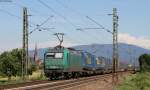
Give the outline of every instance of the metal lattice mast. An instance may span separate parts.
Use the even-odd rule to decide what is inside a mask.
[[[25,78],[25,9],[23,7],[23,41],[22,45],[23,43],[22,48],[22,80],[26,79]]]
[[[28,65],[28,19],[27,12],[27,8],[24,7],[23,10],[23,45],[22,49],[23,47],[22,54],[22,79],[24,80],[27,78],[25,76],[27,75]]]
[[[29,63],[28,54],[28,19],[27,8],[25,8],[25,12],[26,12],[25,16],[26,20],[26,76],[28,76],[28,61]]]
[[[119,63],[118,59],[119,57],[118,44],[118,22],[117,9],[115,8],[113,8],[113,15],[112,13],[113,17],[113,83],[116,83],[118,80],[118,74],[117,74]]]

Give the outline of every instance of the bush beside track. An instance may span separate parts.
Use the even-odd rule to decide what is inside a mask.
[[[145,72],[143,73],[139,72],[137,73],[132,75],[126,78],[125,78],[124,82],[117,87],[116,90],[150,90],[150,76],[149,78],[150,74],[149,72]]]

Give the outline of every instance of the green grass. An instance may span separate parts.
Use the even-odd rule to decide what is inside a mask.
[[[22,82],[21,77],[17,76],[18,77],[12,77],[10,81],[9,79],[9,82],[7,77],[4,77],[0,76],[0,85],[14,84],[25,82],[25,81],[23,81]],[[35,73],[34,71],[32,75],[29,75],[28,80],[25,80],[27,81],[38,80],[47,80],[47,79],[44,75],[44,73],[43,75],[41,71],[36,71]]]
[[[47,80],[47,78],[45,77],[43,72],[41,71],[35,71],[37,72],[33,72],[33,74],[29,76],[29,80]]]
[[[5,80],[0,80],[0,85],[5,85],[12,84],[23,83],[25,81],[19,80],[9,80],[11,81]]]
[[[116,88],[116,90],[150,90],[150,73],[146,72],[144,73],[138,73],[134,75],[127,77],[125,80],[121,85]]]
[[[1,77],[0,80],[0,85],[15,84],[18,83],[22,83],[23,82],[20,77],[16,76],[18,77],[12,77],[11,80],[7,80],[9,79],[6,77]]]

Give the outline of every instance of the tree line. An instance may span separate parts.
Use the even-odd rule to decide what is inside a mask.
[[[139,62],[140,72],[150,72],[150,55],[148,54],[144,54],[139,57]]]
[[[10,80],[12,76],[21,76],[22,70],[21,72],[22,68],[21,70],[22,64],[22,49],[17,49],[19,48],[15,49],[14,49],[10,51],[6,51],[0,54],[0,76],[4,76],[5,77],[7,76],[9,80]],[[28,74],[29,74],[31,75],[33,71],[37,70],[36,69],[36,65],[32,64],[30,64],[30,66],[28,70]]]

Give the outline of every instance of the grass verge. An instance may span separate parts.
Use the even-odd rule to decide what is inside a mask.
[[[121,85],[117,86],[116,90],[150,90],[150,73],[146,72],[142,73],[138,73],[134,75],[127,77],[123,83]]]
[[[9,82],[7,77],[0,77],[0,85],[4,85],[13,84],[22,83],[27,81],[40,80],[47,80],[47,79],[44,75],[42,71],[38,70],[40,71],[33,72],[33,74],[32,75],[28,75],[30,76],[26,78],[29,78],[25,81],[23,81],[22,82],[21,77],[17,76],[16,77],[12,77],[10,81],[9,79]]]

